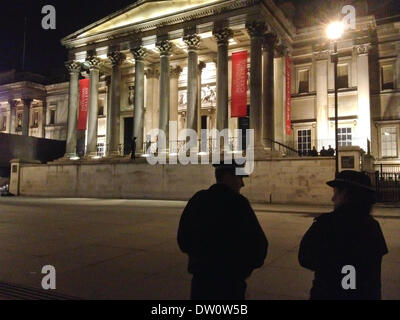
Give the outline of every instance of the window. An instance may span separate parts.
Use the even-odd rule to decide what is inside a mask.
[[[2,116],[0,119],[1,120],[0,125],[0,131],[6,131],[7,116]]]
[[[396,131],[396,127],[385,127],[381,129],[381,151],[382,157],[397,157],[397,146],[396,135],[397,137]]]
[[[394,89],[394,80],[393,65],[389,65],[385,66],[382,66],[381,69],[381,74],[382,90]]]
[[[39,113],[38,111],[34,111],[33,116],[33,121],[32,126],[33,128],[37,128],[39,124]]]
[[[298,130],[298,151],[300,155],[307,155],[311,149],[311,129],[304,129],[302,130]]]
[[[298,74],[299,81],[298,84],[298,93],[308,93],[309,91],[309,70],[300,70]]]
[[[348,88],[348,66],[347,64],[345,65],[338,65],[337,70],[337,87],[338,89],[343,88]]]
[[[352,144],[352,132],[351,128],[338,128],[338,145],[341,146],[351,146]]]
[[[17,116],[17,126],[16,128],[17,130],[21,130],[22,128],[22,113],[18,113]]]
[[[51,109],[50,112],[50,116],[49,123],[50,125],[54,125],[55,123],[55,119],[56,111],[55,109]]]
[[[104,106],[99,106],[98,113],[99,116],[104,116]]]

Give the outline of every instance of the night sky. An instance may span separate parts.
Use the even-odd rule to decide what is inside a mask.
[[[60,39],[110,14],[135,2],[135,0],[108,0],[104,1],[94,0],[61,0],[57,1],[51,0],[44,1],[40,0],[1,0],[0,5],[0,71],[13,69],[22,70],[22,63],[25,17],[27,18],[26,37],[26,57],[25,70],[42,74],[50,78],[54,75],[65,75],[64,63],[67,59],[67,51],[60,45]],[[316,23],[309,17],[315,15],[316,7],[322,9],[323,4],[332,6],[330,2],[357,2],[361,0],[339,0],[335,1],[317,0],[297,0],[291,2],[295,4],[296,9],[294,22],[300,22],[301,13],[303,13],[303,21]],[[378,15],[379,13],[394,14],[399,11],[400,0],[368,0],[371,13]],[[42,30],[41,23],[43,16],[41,12],[42,7],[48,4],[55,6],[57,15],[57,21],[56,30]],[[289,0],[276,0],[279,5]]]
[[[22,70],[22,60],[25,17],[27,17],[26,48],[25,71],[29,71],[39,73],[48,76],[65,73],[64,63],[67,59],[67,52],[59,41],[64,37],[134,2],[134,0],[109,0],[105,1],[83,0],[78,1],[74,0],[65,0],[59,1],[49,0],[45,1],[37,0],[4,0],[0,2],[0,71],[13,69]],[[43,6],[48,4],[53,5],[56,9],[56,30],[43,30],[41,26],[41,21],[44,16],[41,12]]]

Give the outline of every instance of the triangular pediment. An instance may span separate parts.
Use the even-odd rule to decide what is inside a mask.
[[[102,19],[83,29],[82,29],[67,37],[64,40],[76,38],[83,38],[131,25],[138,24],[144,22],[148,22],[155,19],[172,16],[172,15],[189,11],[201,7],[221,1],[222,0],[140,0],[125,8]]]

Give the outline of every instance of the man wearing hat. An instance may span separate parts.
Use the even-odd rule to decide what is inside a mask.
[[[350,170],[346,170],[339,173],[335,180],[326,182],[333,190],[334,211],[315,218],[314,222],[302,239],[299,250],[299,261],[302,266],[315,272],[315,276],[309,299],[316,300],[381,300],[381,266],[382,258],[388,251],[379,223],[370,215],[375,199],[375,194],[368,176],[360,172]]]
[[[178,234],[178,243],[181,250],[189,256],[188,272],[193,274],[191,289],[191,300],[241,300],[245,298],[246,280],[255,268],[262,266],[266,257],[268,244],[266,237],[248,200],[240,194],[240,190],[244,185],[242,176],[236,174],[236,170],[239,166],[234,161],[232,165],[222,163],[214,165],[215,169],[216,184],[212,185],[209,189],[197,192],[189,201],[183,212],[179,225]]]

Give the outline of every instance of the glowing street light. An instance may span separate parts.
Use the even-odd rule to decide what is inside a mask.
[[[338,88],[337,79],[337,67],[338,61],[337,44],[337,40],[340,39],[344,31],[344,26],[342,22],[335,21],[328,25],[326,30],[326,34],[329,39],[333,41],[334,47],[334,51],[331,55],[331,62],[334,63],[334,82],[335,104],[335,145],[336,149],[335,156],[335,176],[337,176],[339,169],[338,161],[339,157],[338,155],[339,151],[338,138],[338,101],[337,86]]]

